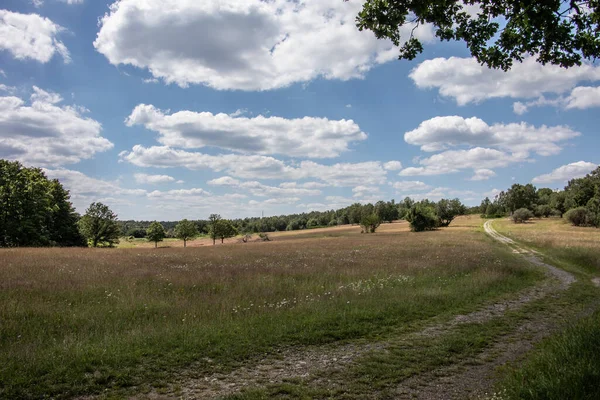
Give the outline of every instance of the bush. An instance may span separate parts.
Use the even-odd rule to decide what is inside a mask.
[[[578,207],[568,211],[565,215],[566,219],[574,226],[588,226],[595,225],[596,220],[596,216],[584,207]]]
[[[414,204],[407,213],[405,219],[411,224],[411,231],[418,232],[437,229],[436,228],[440,225],[440,221],[436,213],[434,208],[430,206],[421,204]]]
[[[367,215],[362,218],[360,222],[361,227],[363,228],[363,232],[366,233],[375,233],[376,229],[380,226],[381,221],[379,217],[375,214],[370,214],[372,215]]]
[[[543,217],[547,218],[552,214],[552,210],[550,206],[546,205],[540,205],[538,206],[537,206],[534,213],[537,218],[541,218]]]
[[[262,232],[258,234],[259,238],[263,241],[271,241],[271,239],[270,239],[268,234],[263,232]]]
[[[526,208],[521,208],[513,212],[512,219],[515,223],[523,223],[529,220],[534,217],[534,216],[533,212]]]

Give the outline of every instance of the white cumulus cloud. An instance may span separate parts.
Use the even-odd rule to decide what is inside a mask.
[[[175,178],[168,175],[152,175],[141,173],[135,173],[134,176],[136,182],[140,184],[148,184],[152,185],[157,184],[162,184],[166,183],[175,182]]]
[[[419,88],[438,89],[442,96],[453,98],[460,106],[493,98],[538,98],[545,93],[560,94],[570,91],[581,81],[600,81],[600,68],[587,63],[567,69],[548,64],[544,66],[535,61],[535,57],[528,57],[521,63],[515,63],[511,69],[507,72],[482,66],[473,58],[450,57],[427,60],[418,65],[409,75]]]
[[[586,175],[599,166],[594,163],[582,161],[577,162],[562,166],[547,174],[541,175],[533,178],[532,183],[539,183],[566,182],[571,179],[580,178]]]
[[[431,186],[423,182],[419,181],[400,181],[391,183],[392,187],[400,192],[404,193],[418,191],[423,191],[431,189]]]
[[[139,104],[125,121],[128,126],[141,125],[160,134],[159,142],[170,147],[189,148],[199,148],[210,146],[247,153],[264,154],[281,154],[294,157],[321,158],[336,157],[348,150],[348,145],[353,142],[365,140],[367,136],[353,120],[332,121],[325,118],[315,118],[307,117],[296,119],[258,116],[253,118],[237,117],[225,114],[213,114],[209,112],[201,112],[183,111],[167,115],[153,106]]]
[[[218,172],[224,172],[236,178],[249,179],[267,179],[290,180],[316,179],[332,186],[348,186],[353,187],[368,182],[372,184],[383,184],[386,180],[387,172],[381,163],[376,161],[356,163],[338,163],[330,165],[319,164],[312,161],[303,161],[297,164],[287,164],[282,161],[272,157],[253,155],[226,154],[222,155],[210,155],[202,153],[174,149],[164,146],[156,146],[147,148],[137,144],[130,152],[125,151],[120,153],[121,160],[143,167],[155,167],[164,168],[181,167],[193,170],[208,169]]]
[[[373,66],[397,59],[397,50],[390,41],[376,39],[372,32],[357,30],[355,19],[362,6],[362,1],[320,0],[202,0],[118,0],[110,6],[110,11],[100,20],[100,30],[94,43],[95,48],[114,65],[125,64],[147,69],[156,78],[185,87],[191,84],[203,84],[216,89],[267,90],[285,87],[297,82],[306,82],[317,78],[346,80],[363,77]],[[421,25],[415,31],[416,36],[427,41],[433,39],[433,31],[430,25]],[[403,38],[409,36],[413,26],[400,27]]]
[[[496,173],[492,170],[483,168],[481,169],[476,169],[474,172],[476,173],[469,179],[472,181],[480,181],[487,180],[491,178],[496,176]]]
[[[490,169],[500,167],[505,167],[511,164],[516,163],[529,161],[527,153],[518,153],[510,154],[498,150],[486,148],[477,147],[466,150],[452,150],[433,155],[433,156],[419,160],[420,167],[411,167],[403,169],[400,173],[401,176],[420,176],[437,175],[455,173],[465,169]]]
[[[65,29],[56,24],[49,19],[36,14],[23,14],[0,9],[0,50],[4,50],[10,52],[15,58],[20,60],[29,59],[43,63],[47,63],[56,54],[60,54],[66,64],[71,61],[68,49],[57,37]]]
[[[566,126],[560,126],[548,127],[544,125],[537,127],[524,123],[498,124],[489,125],[477,117],[465,118],[458,116],[433,117],[421,123],[419,127],[405,134],[405,141],[410,144],[419,145],[423,151],[438,151],[457,146],[479,146],[492,147],[513,152],[533,152],[545,156],[557,154],[561,149],[558,143],[580,136],[580,133]]]
[[[95,153],[105,151],[112,148],[113,144],[108,140],[100,135],[102,129],[100,123],[92,119],[83,116],[84,108],[76,106],[60,106],[62,99],[58,94],[47,92],[34,86],[28,106],[26,101],[18,97],[10,96],[0,97],[0,157],[39,165],[52,166],[76,163],[83,159],[91,158]]]

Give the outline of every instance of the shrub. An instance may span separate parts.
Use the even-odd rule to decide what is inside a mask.
[[[541,218],[543,217],[547,218],[552,214],[552,210],[550,206],[548,205],[538,205],[536,208],[534,213],[537,218]]]
[[[513,212],[512,219],[515,223],[523,223],[529,220],[534,217],[534,216],[533,212],[526,208],[521,208]]]
[[[367,215],[362,218],[360,222],[361,227],[363,228],[363,232],[366,233],[375,233],[376,229],[380,226],[381,221],[379,217],[375,214],[370,214],[372,215]]]
[[[268,234],[263,232],[258,234],[259,238],[263,241],[269,241],[271,240],[268,235]]]
[[[566,219],[574,226],[588,226],[593,225],[596,221],[596,216],[584,207],[578,207],[568,211],[565,215]]]
[[[429,230],[433,230],[439,226],[440,222],[434,208],[430,206],[421,204],[417,204],[413,205],[407,213],[405,218],[409,222],[411,226],[411,230],[415,232],[419,232]]]

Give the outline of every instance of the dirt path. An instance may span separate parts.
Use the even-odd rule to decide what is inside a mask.
[[[514,252],[519,254],[533,264],[545,268],[546,274],[559,280],[563,288],[567,288],[571,284],[576,281],[576,278],[568,272],[543,262],[539,257],[537,252],[519,245],[511,239],[498,233],[492,226],[493,220],[489,220],[485,222],[484,227],[486,233],[496,240],[509,246]]]
[[[556,314],[550,315],[543,313],[534,316],[529,320],[518,327],[513,333],[502,338],[490,348],[483,352],[474,360],[429,372],[404,381],[397,391],[397,398],[402,399],[444,400],[459,399],[476,399],[492,397],[489,391],[493,386],[495,369],[511,361],[517,360],[529,351],[534,344],[553,333],[556,329]],[[498,233],[492,226],[492,221],[487,221],[484,225],[485,232],[496,240],[512,248],[513,252],[523,257],[533,264],[544,268],[547,276],[555,279],[534,289],[530,301],[541,298],[551,293],[567,289],[576,279],[572,274],[543,262],[536,252],[519,245],[511,239]],[[506,309],[517,308],[525,297],[521,296],[519,299],[512,301]]]

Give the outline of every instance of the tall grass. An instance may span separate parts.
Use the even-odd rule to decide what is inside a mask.
[[[501,384],[501,392],[505,398],[530,400],[600,399],[600,311],[596,311],[594,314],[575,323],[563,332],[543,342],[521,368],[511,371]]]
[[[171,249],[23,249],[0,250],[0,397],[13,398],[67,397],[132,386],[163,385],[175,373],[192,365],[198,374],[233,368],[237,363],[260,356],[278,346],[318,344],[363,337],[376,338],[405,325],[438,315],[461,312],[532,284],[540,275],[479,234],[469,230],[451,230],[415,235],[407,232],[380,235],[298,239],[203,248]]]

